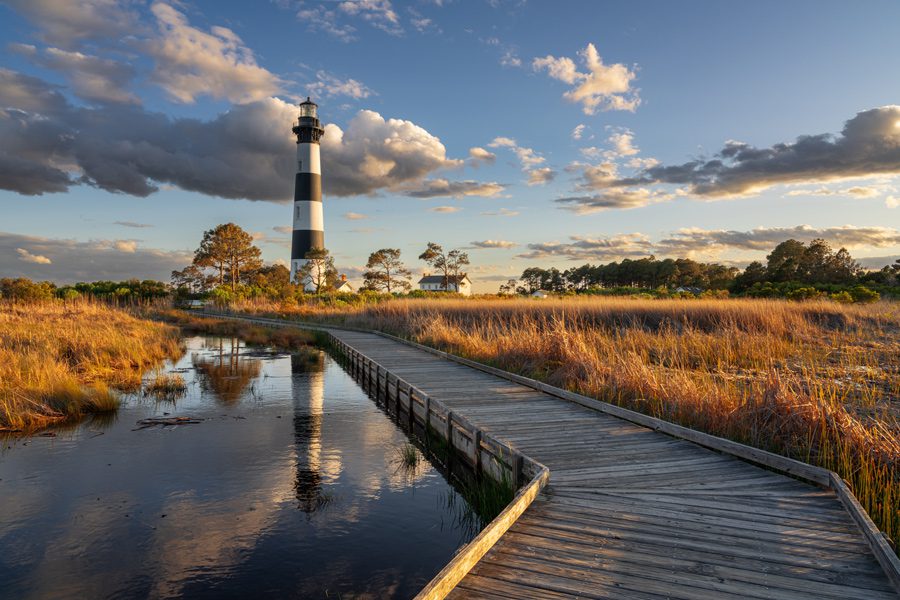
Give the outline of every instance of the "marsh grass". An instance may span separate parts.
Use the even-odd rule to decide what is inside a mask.
[[[143,388],[143,394],[146,396],[153,396],[159,399],[168,400],[174,400],[184,395],[188,389],[184,379],[181,375],[172,373],[167,373],[157,370],[152,378],[145,382]]]
[[[116,410],[119,405],[119,392],[140,389],[142,372],[148,367],[181,354],[177,329],[158,323],[139,319],[120,309],[87,301],[68,302],[50,301],[29,303],[0,302],[0,430],[32,431],[48,425],[74,419],[84,414]]]
[[[263,315],[323,321],[381,330],[663,419],[834,470],[845,479],[878,526],[894,540],[900,536],[900,304],[886,301],[869,305],[742,299],[720,300],[660,300],[578,297],[537,301],[526,299],[478,300],[402,300],[342,308],[256,304],[245,304],[239,309]]]
[[[403,466],[409,468],[414,468],[419,464],[420,458],[420,454],[417,448],[413,444],[406,442],[396,448],[396,454],[398,462]]]

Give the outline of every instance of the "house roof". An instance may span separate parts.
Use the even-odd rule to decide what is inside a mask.
[[[440,275],[428,275],[421,278],[418,283],[423,284],[443,284],[444,280],[444,276]],[[449,280],[452,283],[456,283],[468,279],[467,274],[464,273],[458,277],[450,277]]]

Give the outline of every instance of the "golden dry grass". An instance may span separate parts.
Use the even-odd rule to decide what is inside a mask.
[[[0,303],[0,430],[31,430],[77,417],[85,413],[113,410],[120,404],[116,390],[134,390],[140,386],[142,372],[148,367],[181,353],[177,329],[155,322],[139,319],[120,309],[85,301],[63,303],[52,301],[36,303]]]
[[[768,300],[650,300],[606,297],[596,298],[477,300],[402,300],[345,308],[275,306],[262,304],[240,306],[245,311],[307,319],[315,319],[383,330],[470,358],[677,423],[835,470],[850,483],[855,493],[878,525],[895,540],[900,534],[900,424],[900,304],[888,302],[848,306],[830,302],[802,303]]]

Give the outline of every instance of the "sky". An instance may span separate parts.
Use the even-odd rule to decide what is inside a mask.
[[[900,4],[890,1],[857,4],[823,1],[721,3],[469,0],[259,1],[11,0],[0,3],[0,275],[57,281],[167,277],[189,263],[204,231],[230,221],[253,233],[267,262],[289,262],[295,139],[290,130],[299,102],[311,95],[326,129],[321,145],[327,245],[341,271],[357,284],[370,251],[396,247],[417,275],[426,266],[416,258],[430,241],[469,252],[475,291],[489,293],[530,266],[566,268],[645,256],[686,257],[741,266],[764,257],[780,240],[823,238],[874,268],[900,257],[900,38]]]

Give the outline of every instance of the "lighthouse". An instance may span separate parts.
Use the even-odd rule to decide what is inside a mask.
[[[315,289],[308,277],[301,282],[297,272],[307,263],[306,254],[314,248],[324,248],[324,225],[321,187],[320,140],[324,132],[317,115],[317,105],[308,98],[299,105],[300,112],[298,122],[291,128],[297,139],[297,170],[295,178],[291,259],[291,279],[294,283],[303,284],[307,292]]]

